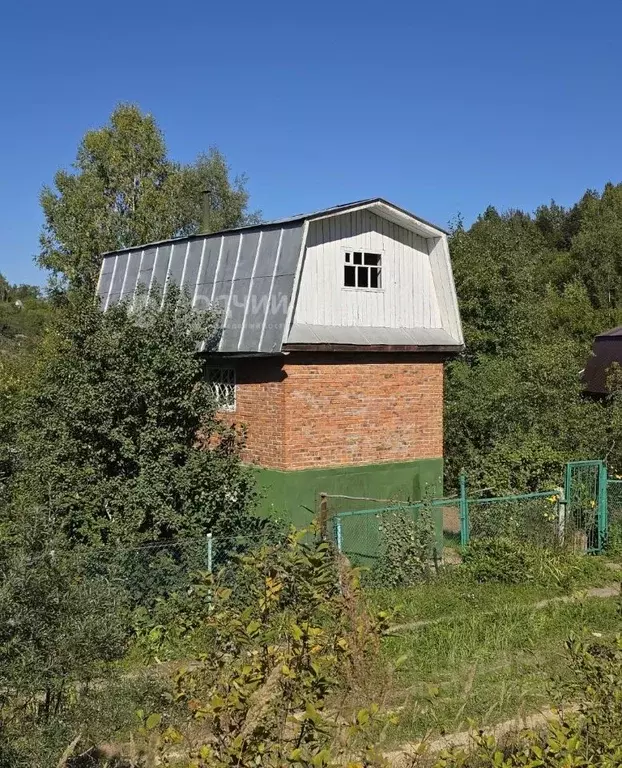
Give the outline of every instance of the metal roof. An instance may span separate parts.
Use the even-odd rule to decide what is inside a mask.
[[[255,224],[250,224],[218,231],[210,234],[210,236],[226,234],[250,230],[257,230],[267,227],[282,225],[336,215],[358,208],[371,208],[375,206],[386,206],[413,220],[420,223],[423,227],[430,228],[444,234],[449,234],[446,230],[380,197],[360,200],[312,212],[298,214],[288,217]],[[146,248],[204,238],[204,234],[184,236],[141,244],[138,248]],[[136,246],[102,253],[103,257],[136,250]]]
[[[446,239],[444,231],[381,198],[372,198],[275,221],[207,234],[171,239],[108,253],[103,258],[97,290],[104,310],[120,301],[133,301],[140,285],[149,293],[153,286],[174,283],[189,293],[195,307],[220,311],[223,319],[218,351],[230,354],[272,354],[281,352],[285,343],[314,343],[412,345],[452,345],[458,349],[463,342],[448,252],[445,245],[442,255],[432,257],[432,270],[437,275],[436,286],[447,316],[442,329],[340,329],[297,325],[290,328],[297,294],[307,229],[310,221],[358,210],[368,210],[425,237]],[[336,341],[337,336],[345,338],[353,333],[359,341]]]
[[[351,326],[324,326],[296,323],[292,327],[287,338],[287,344],[325,344],[363,346],[456,346],[456,341],[452,336],[442,329],[406,328],[390,328]]]
[[[586,391],[593,394],[608,394],[607,379],[610,367],[615,363],[622,365],[622,327],[618,327],[599,334],[595,337],[592,352],[581,375]]]

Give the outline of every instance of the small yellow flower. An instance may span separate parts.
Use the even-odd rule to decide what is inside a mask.
[[[596,506],[596,502],[595,500],[591,500],[590,503],[591,508],[594,509]]]
[[[559,497],[557,495],[553,495],[549,497],[547,497],[547,501],[550,503],[557,503]]]

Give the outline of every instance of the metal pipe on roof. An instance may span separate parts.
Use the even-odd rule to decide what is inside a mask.
[[[212,189],[206,189],[202,191],[202,215],[200,233],[205,234],[210,233],[211,229],[212,196]]]

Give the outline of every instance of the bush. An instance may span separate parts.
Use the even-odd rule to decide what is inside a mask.
[[[530,582],[544,586],[560,588],[567,591],[582,584],[593,584],[601,577],[605,582],[609,575],[601,560],[581,554],[577,554],[561,548],[548,548],[506,537],[473,539],[463,553],[463,565],[469,576],[480,582],[497,582],[511,584]]]
[[[429,577],[431,568],[435,557],[435,538],[432,517],[428,507],[423,506],[415,519],[403,510],[384,516],[380,531],[381,535],[381,551],[377,562],[372,569],[367,582],[372,586],[395,587],[406,587]]]
[[[116,719],[115,699],[119,691],[115,686],[111,663],[121,658],[126,649],[128,637],[128,613],[124,590],[107,577],[91,573],[90,551],[64,549],[62,540],[56,539],[43,527],[30,533],[20,546],[4,546],[0,552],[2,579],[0,586],[0,765],[5,754],[12,753],[11,766],[47,766],[56,764],[60,755],[77,734],[86,740],[107,722]],[[100,706],[104,693],[111,698],[105,709]],[[128,719],[126,710],[120,717]]]
[[[365,697],[369,666],[379,652],[378,637],[387,625],[387,616],[370,617],[359,600],[358,574],[337,561],[328,543],[309,540],[309,532],[293,532],[284,546],[266,546],[241,558],[240,565],[247,575],[240,581],[247,596],[242,602],[234,592],[208,579],[193,589],[197,612],[204,617],[204,637],[208,640],[198,666],[179,672],[175,679],[175,700],[186,705],[189,723],[179,730],[166,714],[153,713],[146,720],[146,736],[151,738],[154,726],[160,729],[159,748],[165,761],[172,748],[179,755],[182,741],[196,768],[252,767],[279,768],[291,766],[314,768],[351,763],[373,766],[382,763],[376,744],[381,725],[387,721]],[[373,695],[381,693],[374,685]]]
[[[524,545],[512,539],[500,537],[477,539],[471,542],[466,548],[462,556],[464,567],[475,580],[481,582],[488,582],[492,581],[511,584],[524,582],[533,579],[532,562]]]

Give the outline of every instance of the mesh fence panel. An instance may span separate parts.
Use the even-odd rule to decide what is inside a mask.
[[[617,548],[622,548],[622,479],[610,479],[607,484],[608,522],[608,530],[607,543],[608,547]]]
[[[82,551],[77,549],[63,553],[63,557],[80,558],[84,560],[85,575],[96,578],[105,579],[127,594],[132,604],[149,607],[159,599],[167,597],[174,593],[185,593],[193,583],[200,572],[212,572],[225,581],[232,579],[237,568],[239,556],[265,545],[282,543],[285,534],[278,535],[272,532],[266,535],[240,536],[207,536],[167,541],[147,542],[133,547],[105,546]]]
[[[577,541],[577,531],[573,517],[567,514],[565,506],[560,503],[559,496],[553,492],[544,492],[540,494],[527,494],[522,496],[487,499],[468,500],[470,540],[504,537],[542,547],[555,548],[562,546],[584,549],[586,543]]]

